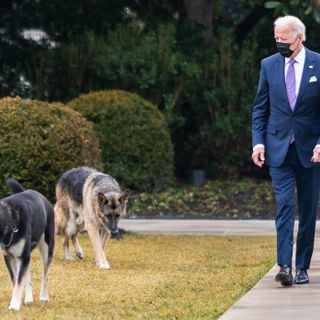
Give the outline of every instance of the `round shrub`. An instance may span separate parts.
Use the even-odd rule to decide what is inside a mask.
[[[100,139],[100,146],[102,150],[102,157],[105,171],[119,180],[122,185],[136,190],[149,191],[155,191],[166,188],[172,181],[173,175],[173,149],[167,125],[163,116],[156,106],[147,101],[136,94],[118,90],[107,90],[105,91],[95,92],[83,95],[69,102],[68,106],[78,111],[88,119],[94,123],[94,128]]]
[[[19,98],[4,98],[0,102],[0,194],[7,194],[8,190],[5,184],[5,178],[12,177],[21,182],[24,188],[32,188],[42,193],[53,202],[55,191],[55,185],[59,177],[65,170],[82,165],[90,166],[102,169],[101,154],[98,144],[98,140],[92,128],[92,124],[75,111],[61,104],[55,103],[51,104],[44,102],[29,100],[23,100]]]

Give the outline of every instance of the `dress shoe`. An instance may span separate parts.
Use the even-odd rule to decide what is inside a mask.
[[[301,269],[297,269],[295,278],[294,279],[294,284],[299,284],[297,285],[304,284],[310,283],[309,282],[309,278],[307,272],[307,271]]]
[[[284,265],[280,267],[280,271],[278,273],[275,278],[275,281],[279,282],[284,286],[290,286],[293,284],[292,269],[286,265]]]

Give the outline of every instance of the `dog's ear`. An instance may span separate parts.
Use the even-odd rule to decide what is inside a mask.
[[[102,192],[99,192],[98,195],[98,202],[100,206],[104,204],[106,201],[107,203],[107,198],[105,196]]]
[[[130,190],[128,188],[127,190],[121,193],[120,200],[122,202],[126,202],[128,199]]]

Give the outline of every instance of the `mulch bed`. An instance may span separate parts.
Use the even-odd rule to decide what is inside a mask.
[[[209,181],[204,187],[194,187],[185,185],[170,189],[164,192],[151,194],[139,193],[132,194],[128,208],[128,217],[135,218],[200,218],[223,219],[274,219],[276,207],[270,181],[266,180],[240,179],[242,180],[221,180]]]

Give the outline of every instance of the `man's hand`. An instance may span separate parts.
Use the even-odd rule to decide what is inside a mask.
[[[265,152],[264,148],[258,148],[254,150],[252,154],[252,157],[254,164],[260,167],[262,167],[265,162]],[[320,152],[320,147],[319,149],[319,154]],[[320,157],[319,160],[320,162]]]
[[[320,146],[316,146],[313,150],[313,157],[312,155],[311,161],[315,162],[317,162],[315,163],[320,162]]]

